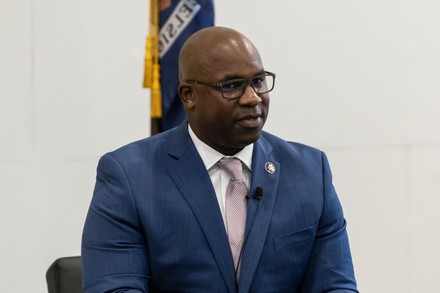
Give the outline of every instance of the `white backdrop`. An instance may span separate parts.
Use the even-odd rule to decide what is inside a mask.
[[[216,5],[216,24],[236,28],[252,39],[259,49],[267,69],[277,73],[277,83],[272,98],[270,116],[265,129],[285,138],[319,147],[327,152],[333,170],[334,182],[345,210],[359,287],[362,292],[434,292],[438,287],[440,255],[439,213],[440,151],[440,2],[435,0],[305,1],[217,0]],[[102,154],[126,143],[149,135],[149,92],[141,88],[145,39],[148,29],[148,0],[117,1],[113,0],[74,1],[58,0],[0,0],[0,229],[1,289],[6,292],[46,292],[45,273],[52,261],[61,256],[79,255],[81,232],[93,188],[97,160]]]

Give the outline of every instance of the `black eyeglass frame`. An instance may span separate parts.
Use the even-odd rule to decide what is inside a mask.
[[[264,94],[269,92],[273,90],[275,85],[275,80],[276,74],[268,71],[264,71],[264,73],[260,74],[247,78],[243,78],[227,80],[222,82],[214,83],[208,83],[200,81],[194,80],[187,80],[184,82],[191,84],[202,85],[212,87],[218,89],[222,94],[223,98],[231,100],[240,98],[245,92],[248,85],[250,85],[255,92],[255,93],[260,94]],[[266,77],[270,75],[273,79],[272,87],[267,89],[267,90],[262,92],[258,92],[255,88],[252,80],[262,76]],[[236,97],[225,97],[223,89],[224,84],[231,84],[235,82],[241,82],[243,81],[244,82],[242,87],[241,90],[241,94]]]

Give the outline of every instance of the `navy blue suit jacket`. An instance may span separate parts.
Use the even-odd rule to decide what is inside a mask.
[[[224,224],[213,187],[204,165],[188,133],[187,124],[183,124],[177,128],[128,145],[103,156],[98,165],[96,186],[84,228],[82,245],[83,281],[85,292],[177,292],[357,292],[345,222],[340,204],[333,186],[330,169],[324,153],[311,147],[285,141],[265,132],[254,145],[250,194],[254,194],[257,187],[262,187],[265,195],[259,200],[248,200],[247,227],[247,240],[242,253],[241,268],[238,288],[235,282],[234,266]],[[264,166],[268,161],[275,165],[275,173],[268,172]]]

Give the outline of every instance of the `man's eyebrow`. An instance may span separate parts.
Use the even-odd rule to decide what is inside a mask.
[[[237,79],[241,79],[252,78],[252,77],[261,75],[265,73],[265,70],[262,70],[258,72],[251,76],[233,75],[227,75],[222,79],[218,83],[224,82]]]
[[[242,79],[245,77],[238,75],[227,75],[219,82],[223,82],[237,79]]]

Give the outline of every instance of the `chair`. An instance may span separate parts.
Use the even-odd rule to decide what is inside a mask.
[[[46,275],[46,279],[48,288],[48,293],[83,293],[82,285],[81,264],[81,256],[74,256],[72,257],[65,257],[59,258],[52,263],[47,271]]]

